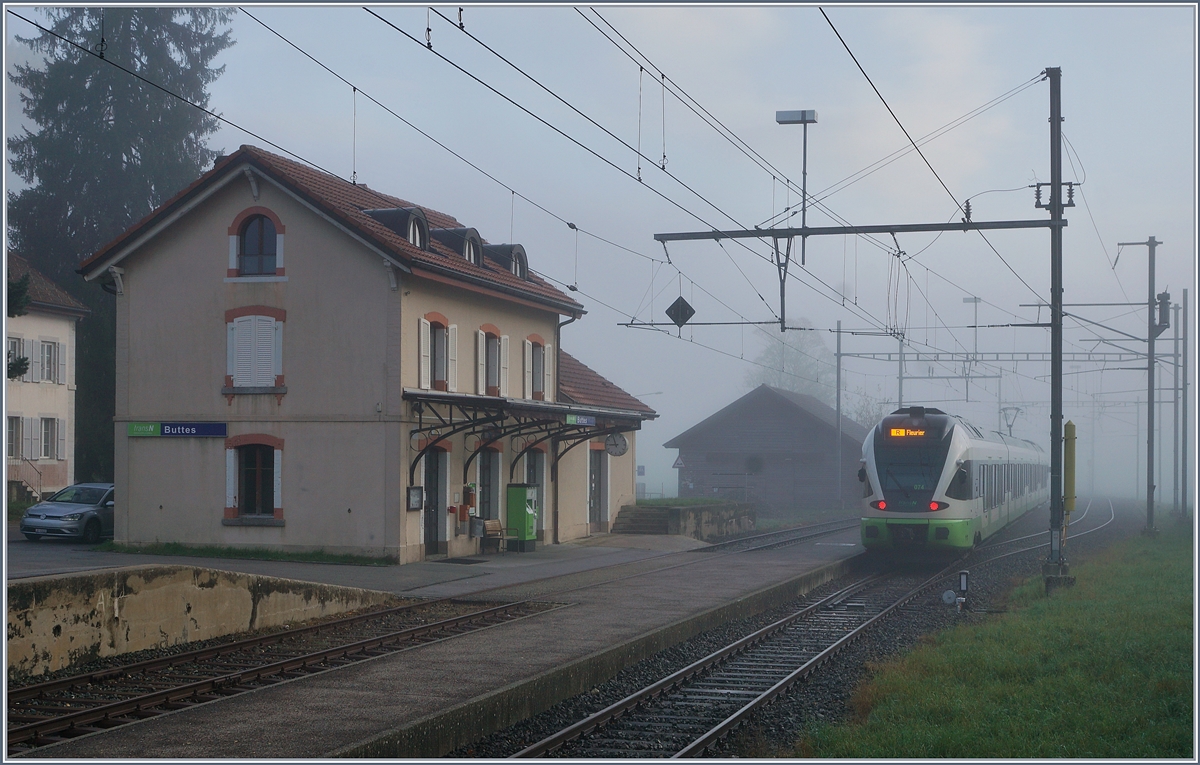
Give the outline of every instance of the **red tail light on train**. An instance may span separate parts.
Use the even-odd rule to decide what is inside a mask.
[[[931,501],[929,504],[929,511],[936,511],[945,509],[950,506],[945,502]]]
[[[886,510],[887,506],[886,501],[882,500],[878,500],[870,503],[870,506],[878,510]]]

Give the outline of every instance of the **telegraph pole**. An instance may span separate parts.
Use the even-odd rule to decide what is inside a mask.
[[[1188,398],[1187,389],[1189,368],[1188,363],[1188,290],[1184,288],[1182,300],[1183,333],[1182,370],[1182,403],[1181,462],[1183,467],[1181,477],[1182,514],[1186,519],[1188,512],[1188,493],[1187,489],[1189,468],[1188,455]]]
[[[1062,224],[1063,220],[1061,136],[1061,68],[1049,67],[1045,70],[1050,83],[1050,191],[1049,210],[1051,219],[1051,391],[1050,478],[1050,550],[1044,572],[1047,577],[1047,589],[1054,576],[1066,576],[1066,564],[1062,552],[1062,532],[1064,521],[1064,511],[1062,473],[1063,448],[1062,355],[1063,325]]]
[[[1166,327],[1165,323],[1156,322],[1155,266],[1156,248],[1160,243],[1153,235],[1144,242],[1134,242],[1118,243],[1118,246],[1148,246],[1148,312],[1147,335],[1147,434],[1146,509],[1147,519],[1144,533],[1149,534],[1157,533],[1154,525],[1154,509],[1155,487],[1154,472],[1155,406],[1156,400],[1155,379],[1155,354],[1156,338]]]
[[[1179,343],[1180,339],[1179,324],[1180,305],[1176,304],[1173,308],[1174,315],[1173,360],[1173,392],[1174,396],[1172,412],[1173,417],[1172,452],[1172,511],[1177,517],[1180,513],[1179,474],[1180,464],[1179,459],[1180,455],[1179,442],[1180,389],[1179,384],[1180,354]]]
[[[839,509],[844,509],[843,488],[842,484],[843,474],[843,455],[841,406],[842,396],[841,369],[841,346],[842,342],[841,333],[841,321],[838,319],[836,338],[836,397],[837,449],[837,496]]]

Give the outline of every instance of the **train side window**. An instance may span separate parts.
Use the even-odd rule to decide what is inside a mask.
[[[960,466],[955,473],[948,486],[946,492],[948,498],[959,500],[968,500],[972,498],[971,494],[970,467],[969,463],[964,463],[964,465]]]

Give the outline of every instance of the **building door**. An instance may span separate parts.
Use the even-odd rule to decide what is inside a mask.
[[[494,520],[499,519],[498,476],[499,461],[497,452],[486,450],[479,453],[479,482],[477,499],[480,517],[486,520]]]
[[[441,500],[442,494],[441,478],[443,465],[445,458],[443,451],[429,450],[424,457],[425,473],[424,479],[425,511],[424,525],[425,529],[424,538],[426,555],[435,554],[442,552],[439,547],[439,525],[444,513]]]
[[[592,526],[592,530],[599,531],[603,518],[603,497],[604,479],[603,472],[605,451],[592,449],[589,453],[589,522]]]

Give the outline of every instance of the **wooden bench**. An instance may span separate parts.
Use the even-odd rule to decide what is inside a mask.
[[[510,539],[517,539],[516,535],[511,533],[503,527],[500,520],[496,519],[485,519],[484,524],[485,530],[485,534],[482,540],[482,546],[485,548],[494,541],[498,552],[504,549],[504,542]]]

